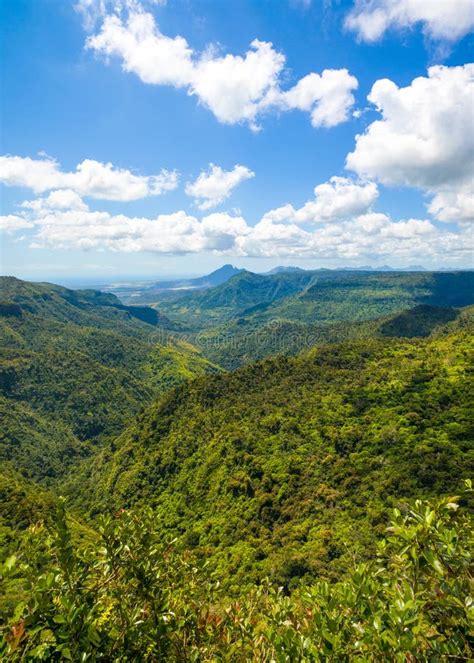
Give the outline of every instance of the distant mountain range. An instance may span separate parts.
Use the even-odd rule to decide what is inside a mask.
[[[237,274],[248,270],[238,268],[230,264],[226,264],[218,269],[204,276],[190,279],[182,279],[159,281],[149,287],[148,291],[177,290],[181,290],[207,288],[219,285],[224,283]],[[375,267],[368,265],[357,267],[344,267],[333,270],[326,268],[321,268],[314,270],[310,270],[295,266],[287,266],[279,265],[261,274],[266,275],[272,275],[284,273],[305,273],[317,271],[356,271],[379,272],[424,272],[429,271],[421,265],[412,265],[402,268],[394,268],[388,265],[377,266]]]
[[[266,323],[271,320],[299,321],[305,323],[351,322],[372,319],[402,311],[420,304],[454,307],[466,306],[473,303],[472,295],[473,279],[470,272],[444,273],[416,272],[376,272],[321,270],[299,270],[268,275],[242,270],[228,280],[212,288],[159,293],[153,303],[171,323],[190,330],[197,331],[238,320],[241,327],[251,319],[254,324]]]
[[[417,272],[421,271],[423,272],[428,271],[426,268],[420,265],[410,265],[404,268],[394,268],[388,265],[377,266],[375,267],[367,265],[356,267],[348,266],[331,270],[327,268],[320,268],[317,270],[306,270],[300,267],[294,266],[278,266],[264,273],[266,275],[270,275],[287,272],[323,271],[356,271],[379,272]]]
[[[321,268],[314,270],[309,270],[294,266],[277,266],[263,273],[256,273],[230,264],[226,264],[208,274],[199,277],[191,278],[168,279],[145,284],[130,283],[126,284],[122,283],[101,287],[104,291],[113,293],[123,301],[131,304],[142,303],[150,303],[156,301],[156,296],[166,293],[172,294],[181,291],[200,290],[215,287],[223,284],[236,275],[244,272],[261,276],[272,276],[282,274],[310,274],[316,272],[327,272],[331,273],[344,272],[427,272],[423,266],[415,265],[399,269],[395,269],[386,265],[379,267],[366,266],[356,267],[345,267],[333,270],[326,268]]]
[[[243,277],[241,284],[245,284],[248,277],[251,281],[251,287],[257,283],[263,285],[262,279],[276,279],[268,283],[271,289],[276,288],[280,296],[284,293],[290,295],[287,289],[299,290],[297,282],[301,281],[305,287],[312,281],[322,279],[339,279],[357,275],[363,276],[392,275],[402,274],[418,276],[431,274],[462,273],[458,270],[442,268],[433,273],[420,265],[412,265],[401,268],[393,268],[387,265],[377,266],[344,267],[336,269],[322,268],[310,270],[295,266],[277,266],[264,273],[256,273],[230,264],[226,264],[218,269],[206,275],[200,277],[158,281],[154,283],[142,283],[136,282],[116,283],[101,287],[103,291],[114,294],[123,304],[128,305],[150,305],[154,306],[160,302],[159,310],[163,312],[163,302],[173,301],[187,295],[198,295],[204,291],[223,286],[233,279],[239,277]],[[262,301],[258,300],[254,304],[262,305]],[[466,274],[473,270],[461,270]],[[233,284],[231,290],[235,290],[237,284]],[[281,284],[279,277],[285,277]],[[254,293],[258,299],[258,293]]]
[[[341,268],[342,271],[362,271],[385,272],[393,272],[391,271],[400,272],[424,272],[428,271],[424,266],[420,265],[410,265],[406,267],[402,268],[394,268],[388,265],[377,266],[375,267],[368,265],[357,267],[352,267],[350,266]]]

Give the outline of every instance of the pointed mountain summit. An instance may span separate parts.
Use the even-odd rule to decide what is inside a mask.
[[[235,275],[243,271],[243,270],[236,267],[230,264],[226,264],[207,275],[197,278],[189,280],[193,284],[192,287],[209,287],[219,285],[227,281]]]
[[[220,285],[242,271],[244,271],[230,264],[226,264],[216,270],[206,275],[199,277],[186,279],[186,278],[170,280],[165,280],[154,283],[153,285],[146,289],[146,293],[160,292],[165,291],[201,289],[208,288]]]

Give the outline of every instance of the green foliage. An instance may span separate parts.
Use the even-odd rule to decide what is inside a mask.
[[[3,393],[6,398],[16,404],[28,406],[43,417],[67,427],[72,434],[82,440],[97,439],[101,436],[119,433],[125,421],[134,415],[142,405],[152,400],[152,389],[130,371],[110,367],[81,353],[70,351],[51,351],[46,347],[42,352],[31,352],[24,350],[5,352],[1,364],[3,370],[11,374],[10,383]]]
[[[472,272],[440,273],[383,273],[319,270],[315,271],[287,272],[270,275],[261,275],[243,271],[217,287],[202,291],[168,293],[158,299],[159,307],[174,323],[183,323],[196,330],[212,327],[238,317],[261,324],[275,319],[317,323],[369,320],[404,310],[419,304],[453,307],[462,307],[473,303],[474,276]]]
[[[451,322],[457,318],[458,314],[456,310],[451,308],[435,307],[427,305],[420,305],[395,316],[380,325],[380,333],[385,336],[421,337],[428,336],[439,327]]]
[[[344,322],[309,323],[297,320],[274,319],[264,323],[253,317],[241,317],[216,327],[202,331],[194,336],[194,342],[201,347],[205,355],[212,361],[230,370],[259,359],[278,354],[296,355],[317,345],[352,340],[391,337],[401,337],[412,338],[443,334],[450,330],[472,325],[473,306],[458,309],[424,305],[418,305],[412,309],[372,320]]]
[[[21,473],[26,477],[45,484],[51,485],[73,467],[73,465],[88,455],[88,450],[84,443],[80,442],[66,425],[39,414],[27,404],[0,396],[0,417],[2,421],[2,427],[0,431],[0,464],[4,469],[9,467]]]
[[[36,522],[53,519],[56,511],[57,498],[30,480],[26,480],[20,475],[2,466],[0,473],[0,559],[7,559],[15,552],[30,526]],[[5,579],[3,583],[0,576],[0,613],[13,608],[23,595],[21,583],[14,579]]]
[[[0,474],[0,552],[10,551],[17,541],[19,533],[26,529],[32,524],[49,517],[55,512],[56,498],[47,491],[30,481],[26,480],[15,472],[2,470]]]
[[[472,333],[474,307],[458,308],[472,301],[472,274],[356,274],[319,271],[262,276],[242,272],[221,286],[197,293],[163,295],[162,308],[124,306],[113,295],[3,278],[0,308],[0,414],[4,422],[0,436],[0,578],[1,660],[90,661],[365,661],[376,662],[470,660],[472,602],[469,595],[472,530],[468,516],[458,516],[456,498],[434,499],[456,490],[459,477],[473,473]],[[470,487],[460,503],[469,515],[473,497]],[[252,361],[278,353],[293,354],[311,346],[303,355]],[[176,329],[189,330],[194,343],[177,339]],[[251,364],[231,373],[222,373],[215,363],[231,368]],[[395,507],[393,522],[385,539],[388,514]],[[430,503],[412,501],[415,497],[432,498]]]
[[[128,328],[129,333],[133,334],[135,319],[152,325],[169,326],[169,321],[158,310],[145,306],[124,306],[115,295],[95,290],[73,290],[57,285],[46,283],[30,283],[11,277],[0,277],[0,288],[3,300],[0,304],[0,315],[7,317],[21,317],[27,313],[38,315],[61,322],[71,322],[88,326],[99,326],[103,328],[113,328],[118,324]]]
[[[426,336],[458,316],[457,308],[473,304],[474,272],[446,273],[383,273],[318,270],[261,275],[243,271],[220,286],[201,291],[156,293],[157,305],[171,319],[176,330],[182,329],[210,360],[229,369],[275,354],[295,354],[316,344],[377,336]]]
[[[474,541],[471,522],[457,514],[458,500],[452,497],[429,503],[418,502],[403,511],[395,511],[388,538],[380,543],[375,557],[335,584],[320,581],[290,596],[266,583],[233,601],[226,598],[217,581],[196,565],[193,556],[159,537],[156,517],[149,509],[119,513],[100,522],[95,540],[76,541],[62,506],[58,508],[55,528],[33,527],[17,554],[4,561],[1,573],[5,579],[17,576],[24,585],[25,598],[5,617],[0,653],[8,661],[84,661],[93,660],[126,661],[217,661],[294,662],[352,661],[387,662],[467,660],[471,657],[473,601],[469,594],[471,578],[470,555]]]
[[[160,393],[194,376],[217,369],[194,346],[174,340],[165,330],[140,320],[160,316],[152,309],[131,311],[132,307],[124,307],[113,295],[92,291],[74,291],[49,284],[35,284],[4,277],[0,281],[2,295],[11,303],[0,306],[0,337],[2,344],[0,355],[0,413],[5,415],[5,424],[0,437],[0,461],[11,463],[26,476],[50,484],[68,471],[73,463],[92,453],[96,444],[118,434],[134,415]]]
[[[459,477],[474,469],[472,383],[469,373],[472,342],[468,331],[463,331],[435,339],[419,340],[386,339],[355,342],[319,348],[297,358],[278,357],[229,373],[200,378],[170,392],[145,412],[114,443],[114,448],[105,448],[63,488],[71,501],[92,514],[133,505],[152,505],[162,517],[163,531],[178,535],[223,576],[230,591],[267,577],[288,588],[321,576],[334,577],[349,568],[354,559],[372,555],[375,539],[382,533],[387,510],[406,496],[437,495],[454,490]]]

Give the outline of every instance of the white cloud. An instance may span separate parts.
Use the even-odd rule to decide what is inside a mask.
[[[275,222],[290,222],[299,224],[310,223],[324,223],[349,218],[367,212],[378,198],[378,188],[374,182],[356,182],[348,178],[334,176],[327,182],[316,186],[314,190],[315,199],[308,202],[298,210],[289,204],[267,212],[264,218]]]
[[[225,252],[234,248],[236,238],[245,236],[250,230],[242,217],[225,213],[214,213],[200,219],[181,211],[169,214],[161,214],[154,218],[137,217],[93,211],[72,191],[54,191],[49,196],[23,203],[21,216],[2,217],[0,223],[1,229],[10,232],[24,228],[35,228],[34,234],[29,236],[33,248],[52,248],[107,249],[124,252],[153,251],[151,252],[178,254],[211,251]]]
[[[424,33],[433,40],[441,40],[453,42],[468,34],[474,27],[474,13],[471,0],[356,0],[355,5],[346,18],[345,24],[347,28],[355,31],[359,39],[368,42],[373,42],[379,40],[389,28],[399,29],[410,28],[419,23],[422,24]]]
[[[49,159],[35,159],[7,155],[0,157],[0,182],[10,186],[21,186],[29,188],[36,193],[40,193],[53,189],[69,189],[80,195],[97,199],[123,201],[136,200],[148,196],[159,195],[167,191],[175,189],[178,183],[177,173],[165,170],[154,176],[139,176],[126,169],[115,168],[111,163],[102,163],[91,159],[87,159],[78,164],[74,172],[63,172],[56,161]]]
[[[391,223],[381,228],[381,235],[384,237],[392,237],[398,239],[411,239],[415,237],[430,235],[435,232],[435,228],[429,220],[409,219],[410,220]]]
[[[287,224],[277,223],[271,220],[268,216],[264,216],[264,218],[252,228],[250,233],[238,238],[236,242],[239,255],[250,257],[275,257],[279,256],[283,257],[298,256],[304,257],[310,249],[311,239],[311,233],[304,230],[294,224]]]
[[[0,217],[0,230],[1,230],[7,233],[12,233],[17,231],[21,229],[29,228],[33,227],[33,223],[22,217],[15,215],[5,215]]]
[[[216,57],[211,54],[205,54],[195,66],[190,83],[190,91],[198,97],[200,101],[211,110],[220,122],[230,124],[247,121],[252,128],[257,128],[256,117],[265,104],[266,98],[278,89],[278,80],[285,63],[285,57],[273,49],[272,43],[254,40],[244,57],[229,54],[223,57]]]
[[[125,22],[116,14],[107,15],[98,34],[91,36],[87,39],[86,46],[106,56],[121,56],[124,71],[136,73],[144,83],[181,87],[189,85],[193,77],[194,64],[192,60],[193,53],[185,39],[179,36],[172,38],[162,34],[156,26],[153,16],[149,13],[132,11]]]
[[[343,122],[349,118],[351,109],[354,103],[354,97],[351,91],[358,88],[358,81],[354,76],[350,75],[347,69],[338,70],[324,70],[322,74],[311,73],[303,78],[291,89],[279,95],[281,107],[289,110],[294,109],[310,112],[311,116],[311,122],[314,127],[333,127]]]
[[[34,159],[8,155],[4,156],[0,156],[0,182],[10,186],[22,186],[32,189],[35,193],[39,193],[57,186],[62,175],[59,171],[57,162],[50,159]]]
[[[342,199],[347,195],[354,183],[344,182],[343,178],[332,178],[330,182],[316,187],[322,197],[321,208],[326,215],[326,220],[315,227],[310,224],[304,227],[288,219],[288,215],[269,212],[254,226],[249,226],[243,217],[237,214],[213,213],[200,219],[183,211],[159,215],[155,218],[136,217],[92,211],[69,193],[63,199],[54,194],[41,199],[37,206],[30,201],[25,205],[21,216],[4,217],[0,223],[7,232],[30,228],[28,236],[32,248],[46,248],[111,250],[126,253],[143,251],[170,254],[181,254],[210,252],[227,256],[309,258],[327,261],[390,262],[402,263],[421,262],[451,264],[455,266],[469,265],[472,254],[472,235],[467,227],[457,233],[441,230],[427,219],[413,219],[394,221],[386,214],[370,211],[359,214],[346,214],[350,206],[335,206],[331,200],[337,187],[342,187]],[[372,197],[367,196],[365,204],[376,197],[372,191]],[[362,209],[362,204],[354,205],[351,209]],[[64,207],[69,196],[70,207]]]
[[[237,244],[240,250],[240,255],[253,257],[304,258],[320,259],[326,261],[338,260],[379,263],[384,261],[409,264],[415,261],[469,266],[470,253],[468,247],[472,245],[472,238],[467,232],[457,233],[439,231],[430,221],[421,219],[410,219],[406,221],[393,221],[387,215],[372,213],[341,222],[323,225],[312,231],[307,231],[294,224],[278,224],[264,217],[246,236],[238,239]]]
[[[363,214],[359,215],[354,221],[354,227],[361,230],[366,233],[370,234],[375,233],[385,227],[389,221],[389,217],[385,214],[381,213],[370,212]]]
[[[237,165],[230,171],[225,171],[222,168],[211,163],[207,172],[203,171],[194,182],[187,184],[185,190],[186,194],[200,201],[197,205],[199,209],[208,209],[216,206],[221,203],[230,196],[234,188],[244,181],[254,177],[255,173],[245,166]]]
[[[474,188],[472,180],[451,189],[442,190],[436,194],[428,207],[428,211],[441,221],[448,222],[456,222],[462,224],[474,221]]]
[[[77,211],[84,211],[88,210],[88,206],[84,202],[78,194],[70,189],[62,189],[53,191],[46,198],[40,198],[30,201],[24,201],[21,205],[21,207],[39,212],[43,210],[62,209],[67,209]]]
[[[357,136],[355,150],[347,156],[347,167],[362,176],[375,179],[390,185],[402,185],[418,187],[435,197],[428,208],[440,221],[466,222],[472,216],[472,202],[474,175],[474,64],[456,67],[435,66],[428,69],[428,77],[415,78],[408,87],[398,88],[391,80],[383,79],[375,83],[368,97],[383,117],[370,124],[364,134]]]
[[[215,47],[210,47],[202,53],[196,53],[182,36],[168,37],[161,32],[152,15],[135,3],[125,19],[118,13],[110,13],[106,15],[98,33],[89,37],[86,42],[86,47],[109,58],[115,56],[121,60],[123,70],[137,75],[144,83],[184,88],[189,95],[195,95],[202,104],[211,110],[220,122],[228,124],[247,122],[252,129],[258,130],[258,116],[273,109],[284,111],[298,109],[310,112],[313,125],[330,127],[340,123],[349,118],[354,99],[351,92],[357,88],[357,80],[345,70],[324,70],[321,75],[309,74],[287,92],[281,90],[280,81],[285,65],[285,56],[274,49],[271,43],[256,39],[251,42],[249,50],[242,56],[230,54],[219,56]]]

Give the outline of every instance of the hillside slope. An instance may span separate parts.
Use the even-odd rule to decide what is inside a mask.
[[[474,303],[474,272],[433,273],[425,272],[397,272],[383,273],[318,270],[314,271],[283,272],[270,275],[254,274],[244,270],[220,286],[199,292],[178,293],[171,299],[158,300],[157,306],[176,324],[187,325],[190,330],[198,331],[239,318],[257,325],[273,320],[317,323],[350,322],[368,320],[402,311],[420,304],[437,306],[460,307]]]
[[[70,463],[70,456],[84,455],[84,446],[79,440],[95,443],[110,435],[117,435],[138,411],[167,389],[197,375],[218,370],[191,345],[174,339],[168,332],[166,319],[147,307],[124,307],[114,296],[94,291],[74,291],[54,285],[30,283],[11,278],[1,278],[0,283],[0,397],[0,406],[6,419],[2,435],[2,446],[9,450],[5,456],[13,462],[28,461],[28,453],[32,453],[30,470],[37,481],[58,474],[60,465],[57,456],[62,457],[63,471]],[[165,328],[158,325],[158,320],[164,320]]]
[[[391,272],[385,273],[323,270],[309,271],[298,270],[264,275],[243,271],[220,286],[201,292],[175,293],[162,299],[156,304],[182,336],[197,345],[208,359],[230,369],[279,353],[295,354],[316,344],[383,335],[422,336],[458,315],[457,309],[474,304],[474,272],[433,273],[425,272]],[[384,330],[379,326],[384,323],[388,324]]]
[[[195,548],[231,583],[249,582],[267,576],[287,586],[301,578],[338,573],[352,564],[353,558],[369,554],[375,536],[383,531],[386,509],[406,497],[455,492],[461,479],[473,470],[472,388],[469,371],[472,348],[472,326],[434,339],[413,340],[391,339],[354,342],[320,348],[295,358],[281,357],[249,366],[232,373],[200,378],[174,390],[150,408],[79,477],[82,486],[89,486],[82,499],[92,512],[143,504],[152,505],[161,517],[164,530],[182,534],[187,545]],[[74,483],[68,487],[72,497],[75,493]]]
[[[228,369],[234,369],[253,361],[280,354],[295,355],[316,345],[367,338],[394,337],[416,338],[442,333],[446,330],[470,324],[474,321],[474,307],[455,308],[419,304],[412,308],[370,320],[342,321],[319,323],[309,323],[298,320],[274,319],[262,322],[252,317],[236,319],[196,334],[195,341],[201,348],[207,358]]]

